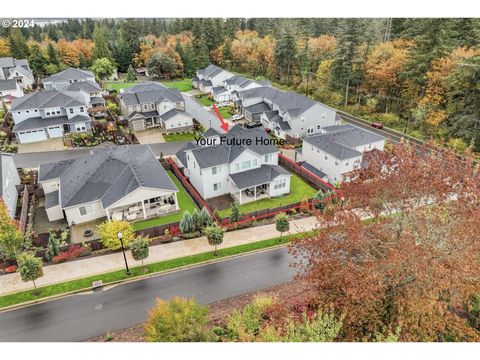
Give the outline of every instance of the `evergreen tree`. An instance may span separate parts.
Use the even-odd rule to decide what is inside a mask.
[[[39,46],[35,44],[31,46],[31,52],[29,58],[28,57],[30,69],[31,68],[34,75],[35,76],[43,75],[45,72],[44,68],[47,63],[47,60],[42,53]]]
[[[294,33],[292,28],[283,27],[281,30],[277,38],[277,43],[275,49],[275,58],[277,66],[277,74],[281,80],[286,74],[286,82],[290,84],[291,77],[293,73],[297,61],[296,60],[297,53],[296,48],[296,37]]]
[[[129,65],[127,72],[126,82],[135,82],[137,79],[137,77],[134,69],[132,65]]]
[[[242,215],[241,211],[240,210],[239,203],[236,201],[234,201],[231,206],[230,215],[230,223],[235,223],[237,222],[241,219]]]
[[[93,39],[94,47],[92,55],[93,60],[105,58],[111,61],[113,60],[111,54],[108,43],[107,28],[103,25],[96,24],[93,33]]]
[[[194,227],[194,231],[199,231],[201,230],[203,225],[202,222],[202,217],[196,207],[192,213],[192,219]]]
[[[79,63],[78,67],[81,69],[87,69],[89,66],[88,62],[83,53],[79,53],[78,57]]]
[[[56,256],[60,254],[60,243],[58,238],[54,231],[50,230],[49,232],[49,236],[46,253],[47,260],[50,261]]]
[[[12,28],[10,33],[9,40],[9,44],[11,52],[12,57],[19,59],[24,59],[28,58],[29,54],[29,50],[27,45],[26,40],[22,33],[20,29],[16,28]]]
[[[120,27],[120,32],[122,41],[124,48],[122,54],[124,56],[128,55],[128,58],[123,59],[123,62],[127,64],[124,68],[127,69],[129,64],[131,64],[133,59],[133,54],[140,52],[140,32],[137,19],[126,19],[121,22]]]
[[[186,210],[183,214],[182,218],[179,225],[180,231],[184,234],[189,234],[195,232],[197,229],[193,219],[192,216],[188,210]]]
[[[60,61],[59,60],[58,53],[57,51],[51,42],[49,42],[47,46],[47,50],[48,60],[50,64],[58,65]]]
[[[115,45],[113,49],[113,53],[114,59],[118,69],[118,71],[123,73],[127,72],[129,67],[132,63],[133,53],[130,46],[124,41],[120,41],[119,43]]]

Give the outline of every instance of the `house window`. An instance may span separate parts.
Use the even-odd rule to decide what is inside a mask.
[[[75,126],[76,132],[82,132],[86,131],[86,124],[84,123],[76,123]]]
[[[80,112],[84,112],[84,107],[80,107]]]
[[[212,175],[216,175],[218,171],[217,167],[212,167]]]
[[[345,166],[349,166],[349,161],[346,161],[345,164]]]
[[[214,183],[213,186],[213,190],[215,191],[219,191],[221,188],[221,184],[220,182],[218,183]]]
[[[148,104],[144,104],[143,106],[144,110],[147,110],[148,108]]]
[[[254,159],[253,162],[253,166],[256,167],[257,165],[257,159]]]
[[[133,111],[133,107],[131,106],[129,106],[128,109],[131,113]]]
[[[304,128],[302,126],[301,131],[304,131]]]
[[[317,130],[320,130],[321,128],[321,126],[319,124],[317,127]]]
[[[236,163],[235,166],[235,171],[239,171],[240,170],[240,166],[239,163]]]
[[[371,148],[371,144],[369,144],[368,148],[369,146],[369,150]]]
[[[265,161],[266,163],[272,160],[272,154],[267,154],[269,155],[265,155],[264,159],[264,163]]]
[[[335,164],[337,167],[339,164],[339,163],[336,159]]]
[[[251,166],[251,164],[249,160],[247,161],[242,162],[242,170],[247,169],[249,169]]]
[[[74,109],[72,108],[69,109],[70,114],[73,114],[74,113]]]
[[[274,187],[275,190],[278,189],[286,187],[286,179],[284,178],[282,179],[280,179],[275,182]]]
[[[182,124],[181,121],[178,121],[177,126],[181,127]]]
[[[314,147],[312,145],[311,148],[312,152],[314,149]]]
[[[81,216],[85,216],[93,213],[93,205],[89,204],[91,205],[86,205],[79,208],[79,211]]]
[[[328,156],[326,154],[325,156],[325,160],[328,160]]]
[[[314,132],[314,128],[312,127],[308,129],[307,130],[307,134],[312,134]]]
[[[185,126],[188,126],[189,124],[188,120],[185,121]]]
[[[155,105],[153,102],[151,105],[151,109],[155,109]]]

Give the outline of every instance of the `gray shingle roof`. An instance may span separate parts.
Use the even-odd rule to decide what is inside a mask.
[[[54,82],[52,83],[79,80],[85,80],[89,78],[95,78],[93,72],[70,67],[58,73],[52,75],[42,80],[43,83],[48,82]]]
[[[165,113],[160,116],[162,120],[166,121],[176,116],[177,115],[184,115],[189,116],[189,114],[187,112],[179,110],[174,108]]]
[[[212,86],[212,82],[209,80],[204,80],[206,79],[200,81],[200,83],[204,86]]]
[[[8,80],[0,80],[0,91],[13,90],[15,90],[17,87],[17,83],[15,79],[12,79]]]
[[[47,193],[45,195],[45,208],[48,209],[52,208],[53,207],[59,205],[59,192],[58,190],[53,192]]]
[[[216,95],[221,94],[229,91],[225,88],[221,86],[217,86],[219,87],[213,87],[212,90],[213,94]]]
[[[271,109],[271,107],[266,103],[263,102],[255,104],[244,108],[244,109],[252,114],[260,114],[264,112],[272,110]]]
[[[323,180],[326,178],[328,178],[328,175],[323,172],[315,167],[306,162],[304,162],[301,166],[318,177]]]
[[[63,116],[49,117],[45,118],[37,117],[30,118],[19,123],[14,125],[12,132],[19,132],[29,130],[35,130],[44,128],[52,126],[57,126],[67,124],[72,124],[80,122],[91,122],[91,118],[87,116],[77,115],[69,119],[66,115],[61,115]]]
[[[213,64],[210,64],[203,69],[199,70],[199,74],[201,74],[205,77],[209,77],[219,73],[219,72],[223,71],[223,69]]]
[[[159,115],[157,110],[153,111],[147,112],[134,112],[129,115],[129,121],[136,117],[148,118],[153,117],[158,117]]]
[[[101,87],[95,82],[89,81],[79,81],[73,83],[69,85],[64,89],[67,91],[81,91],[88,92],[88,93],[101,91]]]
[[[207,131],[203,133],[203,137],[207,138],[209,137],[220,136],[221,134],[216,130],[212,127],[210,127]]]
[[[271,182],[271,181],[281,175],[286,175],[291,176],[291,174],[280,166],[276,165],[263,165],[258,168],[234,174],[230,174],[230,177],[237,187],[239,189],[243,189]]]
[[[0,58],[0,69],[3,73],[5,78],[9,76],[10,76],[10,70],[14,68],[18,65],[22,66],[26,70],[30,71],[30,70],[27,59],[17,59],[10,57],[2,57],[4,58]]]
[[[386,138],[371,131],[349,124],[343,124],[345,125],[331,126],[323,129],[328,133],[334,141],[342,144],[349,147],[355,147],[364,145],[384,140]]]
[[[87,104],[79,99],[65,94],[56,90],[47,90],[45,91],[38,91],[34,93],[26,95],[22,97],[15,99],[10,110],[13,111],[33,109],[37,109],[57,107],[74,106],[87,106]]]
[[[194,149],[200,146],[196,144],[196,142],[191,141],[193,142],[189,142],[178,151],[175,155],[180,162],[181,162],[185,167],[187,163],[186,154],[186,150]]]
[[[57,178],[60,178],[60,203],[63,208],[80,205],[86,203],[100,200],[103,208],[107,208],[133,191],[141,187],[165,190],[178,191],[166,172],[147,145],[137,145],[133,146],[122,146],[107,148],[100,148],[93,150],[91,155],[73,160],[41,165],[39,172],[39,182]]]
[[[181,92],[177,89],[168,88],[156,82],[148,82],[139,84],[127,89],[119,96],[125,104],[127,106],[132,106],[147,103],[154,103],[158,104],[165,100],[169,100],[173,102],[184,102]]]

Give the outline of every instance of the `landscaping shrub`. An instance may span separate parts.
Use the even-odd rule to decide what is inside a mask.
[[[208,310],[205,306],[198,305],[194,299],[186,299],[175,297],[169,301],[158,299],[155,308],[150,311],[148,320],[145,325],[145,340],[149,342],[195,342],[208,341],[211,337],[207,327],[208,319],[207,320]]]
[[[9,273],[13,273],[17,271],[17,267],[16,265],[12,265],[7,267],[4,269],[4,272],[8,274]]]
[[[196,225],[194,224],[194,220],[192,216],[188,210],[186,210],[183,214],[182,218],[179,225],[182,234],[188,234],[194,232],[196,229]]]
[[[182,237],[185,239],[190,239],[198,237],[202,236],[200,235],[202,234],[198,231],[193,231],[195,232],[187,233],[182,233]]]
[[[54,257],[53,258],[51,262],[55,264],[61,263],[69,260],[90,255],[92,252],[91,248],[87,245],[86,244],[82,244],[82,246],[77,245],[73,245],[66,251],[62,252],[58,255]]]
[[[177,236],[180,235],[181,232],[179,226],[174,225],[170,225],[166,231],[165,229],[165,235]],[[167,231],[168,229],[168,233],[167,235]]]

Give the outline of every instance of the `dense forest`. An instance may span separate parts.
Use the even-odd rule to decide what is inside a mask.
[[[164,78],[192,76],[196,70],[212,62],[236,72],[257,78],[268,78],[277,86],[296,90],[327,104],[370,119],[384,122],[388,126],[421,138],[443,142],[456,151],[462,151],[471,146],[475,152],[480,151],[480,19],[405,19],[399,18],[377,19],[256,19],[185,18],[181,19],[71,19],[25,29],[0,29],[0,56],[13,56],[17,58],[28,58],[35,75],[42,76],[56,72],[68,66],[90,68],[96,59],[106,59],[122,73],[127,73],[130,67],[155,67],[155,73]]]

